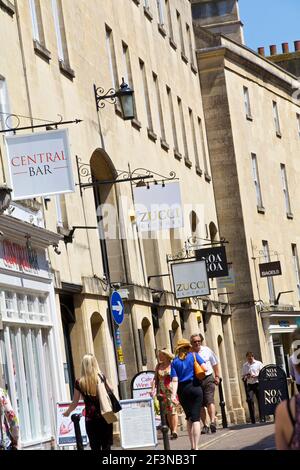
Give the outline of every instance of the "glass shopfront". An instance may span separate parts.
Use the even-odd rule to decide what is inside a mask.
[[[18,412],[22,445],[31,445],[40,443],[50,440],[54,433],[55,393],[53,385],[54,376],[53,372],[54,362],[51,347],[51,340],[52,328],[49,316],[49,303],[48,294],[9,290],[0,290],[0,302],[2,317],[3,329],[0,333],[0,361],[2,365],[2,383],[8,390],[14,409]]]

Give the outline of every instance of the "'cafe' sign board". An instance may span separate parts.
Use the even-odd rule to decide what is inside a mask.
[[[73,192],[75,190],[73,178],[72,167],[68,136],[68,132],[65,128],[64,130],[49,131],[41,133],[33,133],[29,135],[11,136],[5,138],[8,161],[11,186],[13,190],[12,197],[13,200],[29,199],[34,197]]]

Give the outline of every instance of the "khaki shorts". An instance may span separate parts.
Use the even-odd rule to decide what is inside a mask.
[[[215,403],[214,398],[215,390],[215,386],[213,374],[211,374],[201,381],[201,385],[203,392],[203,406],[206,406],[210,404],[214,404]]]

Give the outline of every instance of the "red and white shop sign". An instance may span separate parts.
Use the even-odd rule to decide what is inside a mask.
[[[67,193],[75,191],[72,168],[68,134],[68,129],[34,133],[29,135],[11,136],[5,138],[8,160],[11,186],[13,190],[12,199],[17,200],[28,199],[40,196]]]

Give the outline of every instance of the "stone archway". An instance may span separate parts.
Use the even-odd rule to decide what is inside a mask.
[[[90,160],[92,179],[94,183],[108,181],[110,182],[104,185],[104,183],[94,187],[94,196],[99,230],[99,234],[103,263],[104,274],[109,278],[111,282],[120,283],[127,283],[127,264],[125,252],[126,248],[121,236],[117,188],[113,182],[117,176],[117,172],[108,154],[102,149],[98,149],[94,151]]]

